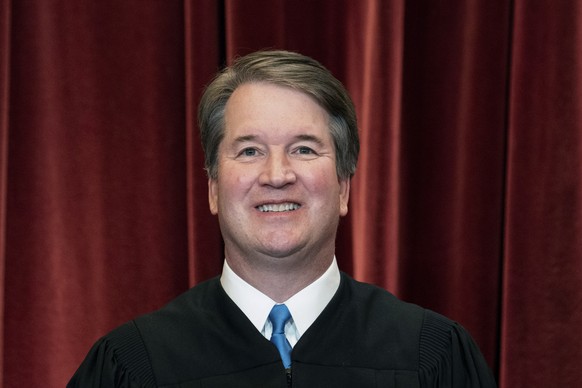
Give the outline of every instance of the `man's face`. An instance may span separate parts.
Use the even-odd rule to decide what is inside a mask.
[[[227,103],[225,114],[225,133],[218,152],[218,179],[209,179],[209,200],[211,212],[218,215],[225,244],[227,258],[251,259],[256,257],[284,258],[293,256],[306,258],[329,253],[333,254],[339,217],[348,213],[349,180],[339,180],[337,176],[335,152],[328,126],[328,113],[307,95],[291,89],[266,83],[248,83],[237,88]]]

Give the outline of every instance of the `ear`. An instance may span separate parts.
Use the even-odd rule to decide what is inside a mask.
[[[209,206],[210,210],[213,215],[217,215],[218,213],[218,183],[215,179],[209,178],[208,182],[208,186]]]
[[[350,190],[350,178],[340,179],[339,182],[340,188],[339,192],[340,216],[345,216],[348,212],[348,205]]]

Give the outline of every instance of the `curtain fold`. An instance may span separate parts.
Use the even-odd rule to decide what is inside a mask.
[[[503,386],[578,386],[582,380],[581,362],[582,355],[582,248],[582,5],[578,2],[555,2],[548,0],[533,4],[517,0],[515,8],[509,110],[506,219],[503,296],[501,373],[500,380]]]
[[[470,330],[491,365],[495,365],[499,303],[500,259],[503,218],[505,145],[505,119],[508,69],[507,70],[510,23],[510,2],[492,2],[485,0],[471,3],[460,1],[441,2],[428,7],[415,2],[407,3],[404,50],[401,138],[401,166],[400,243],[401,295],[404,299],[417,301],[460,322]]]
[[[5,311],[4,307],[5,303],[4,283],[5,279],[5,260],[4,260],[6,248],[6,207],[7,185],[8,159],[9,104],[10,72],[10,21],[11,1],[7,0],[0,3],[0,333],[4,333]],[[2,338],[0,336],[0,365],[4,365],[4,348]],[[0,382],[4,381],[4,368],[0,368]]]
[[[458,321],[473,334],[503,387],[576,386],[581,379],[582,347],[582,259],[582,7],[577,1],[449,0],[434,2],[322,0],[307,2],[284,0],[205,0],[129,1],[4,0],[0,7],[0,296],[3,363],[0,372],[4,387],[63,387],[92,344],[101,335],[134,316],[157,308],[189,287],[220,273],[224,254],[217,221],[208,210],[206,177],[196,121],[197,105],[202,91],[216,71],[239,55],[265,48],[296,50],[319,60],[347,86],[357,108],[362,148],[357,172],[353,179],[348,216],[341,220],[336,253],[341,269],[361,280],[385,287],[403,299],[433,309]]]
[[[358,112],[360,132],[361,152],[358,164],[358,170],[352,182],[351,207],[349,215],[351,238],[345,239],[353,245],[351,251],[348,246],[338,248],[348,253],[342,262],[352,261],[347,266],[356,278],[380,285],[395,293],[400,294],[399,269],[399,229],[391,226],[400,224],[400,167],[402,88],[405,7],[403,2],[370,1],[350,11],[352,16],[346,26],[348,30],[344,61],[348,69],[358,69],[347,73],[345,83],[351,94]],[[346,227],[341,232],[347,234]]]
[[[223,257],[220,233],[216,217],[212,216],[207,205],[207,177],[203,169],[204,157],[197,128],[197,108],[202,91],[216,73],[224,64],[223,5],[214,0],[198,0],[184,2],[185,46],[186,60],[185,64],[186,88],[185,128],[186,148],[188,231],[189,285],[192,286],[221,272]]]
[[[62,387],[93,342],[106,331],[135,316],[158,307],[188,287],[185,178],[183,7],[182,1],[164,2],[19,1],[12,4],[9,137],[6,228],[6,249],[2,259],[6,265],[4,332],[4,385],[10,387]]]

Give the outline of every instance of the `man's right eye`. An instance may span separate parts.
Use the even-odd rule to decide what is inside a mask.
[[[242,156],[256,156],[257,154],[257,150],[254,148],[246,148],[242,150],[240,154]]]

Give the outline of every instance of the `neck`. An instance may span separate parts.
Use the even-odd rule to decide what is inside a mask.
[[[323,255],[317,258],[312,258],[301,260],[293,260],[289,258],[268,258],[265,265],[265,258],[261,259],[261,264],[258,264],[258,260],[251,260],[239,258],[226,254],[226,260],[233,271],[240,277],[252,286],[278,303],[284,302],[322,276],[332,263],[334,257],[332,252],[331,254]]]

